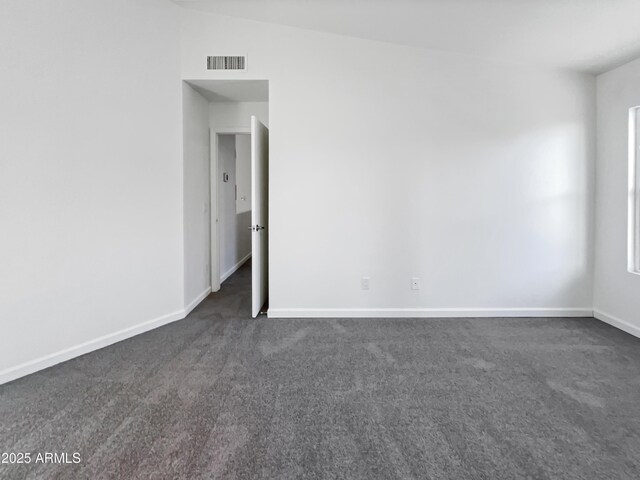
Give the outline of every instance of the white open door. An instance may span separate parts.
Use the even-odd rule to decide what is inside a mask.
[[[266,303],[268,296],[268,155],[268,129],[253,115],[251,121],[251,153],[252,223],[251,227],[252,233],[252,317],[257,317],[262,307]]]

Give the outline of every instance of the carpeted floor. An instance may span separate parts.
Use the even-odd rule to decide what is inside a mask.
[[[248,264],[224,284],[221,292],[210,296],[186,319],[0,387],[0,452],[80,453],[81,463],[65,465],[45,464],[0,465],[0,478],[160,479],[165,478],[283,479],[296,478],[329,479],[640,479],[640,340],[592,319],[432,319],[250,320],[249,271]]]

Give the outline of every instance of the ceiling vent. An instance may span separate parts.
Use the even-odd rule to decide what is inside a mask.
[[[247,70],[247,65],[246,56],[207,56],[207,69],[210,70],[241,71]]]

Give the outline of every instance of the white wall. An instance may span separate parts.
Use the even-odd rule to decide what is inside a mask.
[[[251,211],[251,148],[251,135],[236,135],[236,180],[238,191],[238,196],[236,204],[236,212],[241,213]]]
[[[269,122],[269,106],[268,102],[212,102],[210,105],[210,125],[212,129],[223,128],[231,129],[237,128],[250,129],[250,116],[255,116],[263,123],[268,126]]]
[[[182,10],[182,75],[188,79],[242,78],[269,79],[270,142],[270,315],[525,315],[590,314],[592,302],[594,127],[595,82],[592,76],[503,64],[472,57],[410,48]],[[214,44],[217,52],[247,52],[250,70],[246,73],[213,72],[204,70],[204,59]],[[411,291],[408,284],[413,276],[422,278],[421,291]],[[371,276],[371,291],[360,290],[360,277]]]
[[[639,59],[597,77],[597,123],[598,127],[597,180],[596,241],[595,264],[594,306],[596,316],[640,337],[640,276],[627,272],[627,219],[628,177],[628,108],[640,105],[640,59]]]
[[[189,85],[183,82],[183,151],[184,173],[183,177],[184,195],[184,239],[185,303],[190,306],[208,292],[211,287],[210,264],[210,204],[210,145],[209,122],[209,102]]]
[[[183,278],[181,102],[176,7],[169,2],[153,0],[33,0],[0,2],[0,139],[0,383],[178,317],[183,307]]]

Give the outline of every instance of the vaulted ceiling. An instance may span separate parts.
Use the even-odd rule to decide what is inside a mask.
[[[640,55],[640,0],[174,0],[179,6],[225,15],[398,44],[460,53],[513,62],[533,64],[596,73],[605,71]]]

